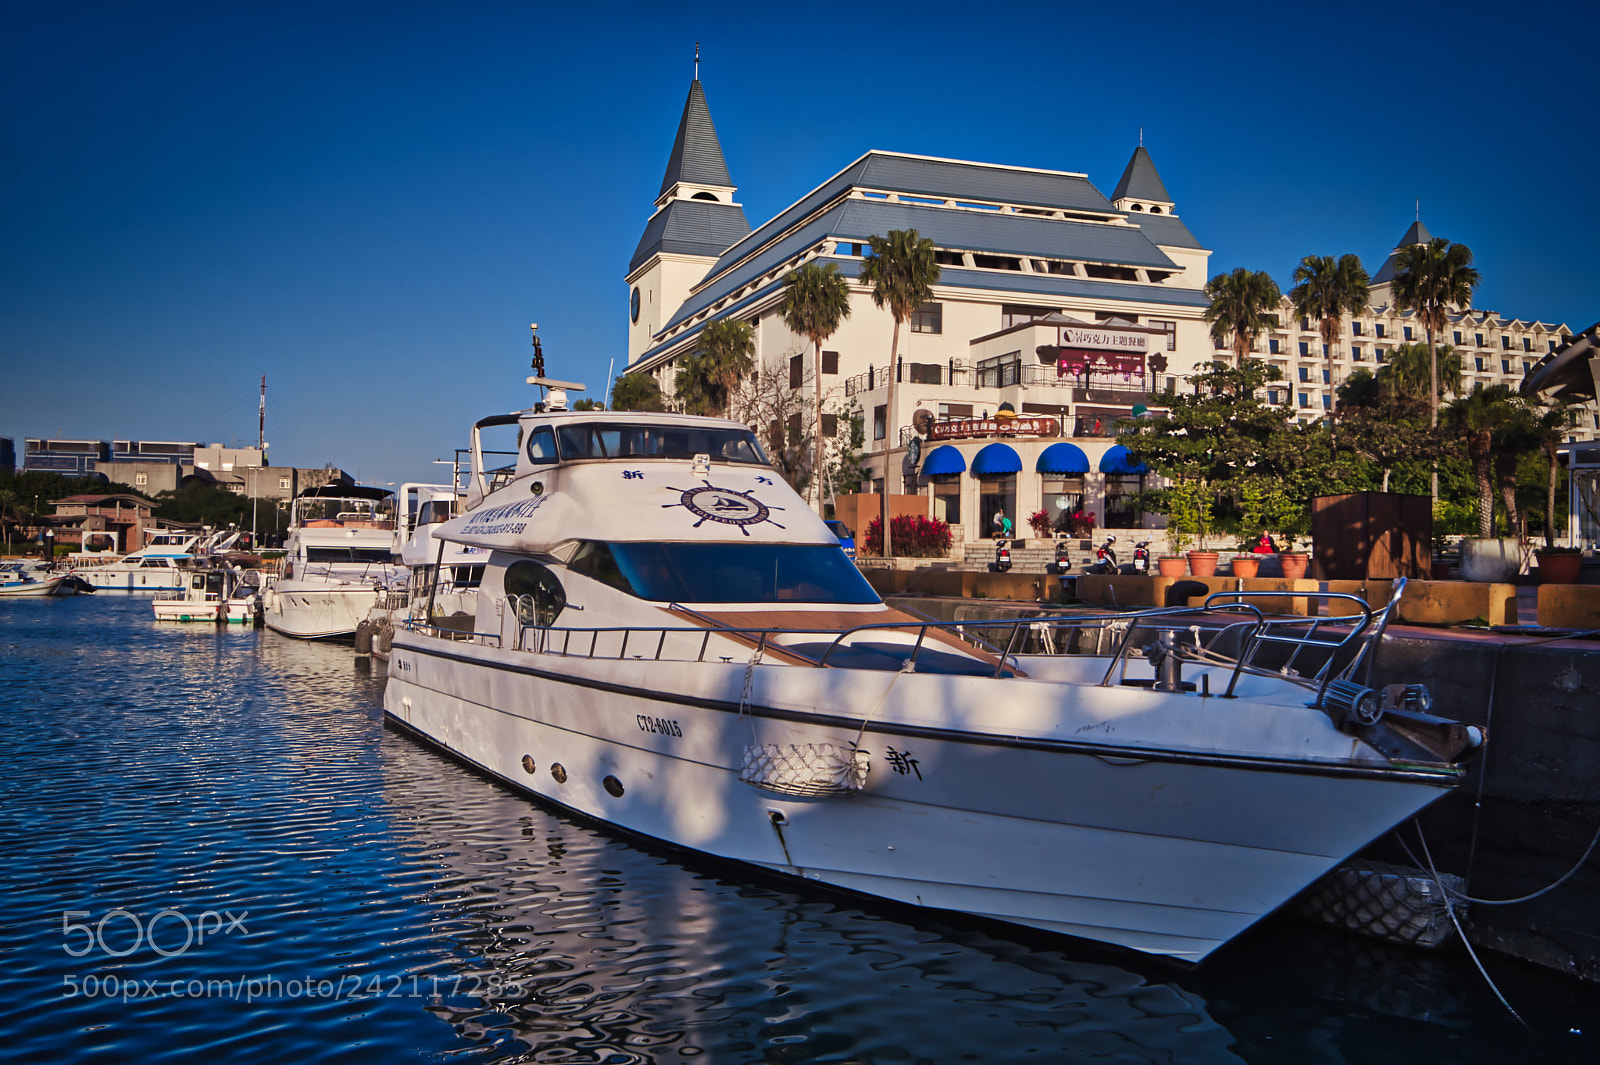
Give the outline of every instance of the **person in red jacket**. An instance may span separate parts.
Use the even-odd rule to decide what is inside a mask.
[[[1278,553],[1278,547],[1268,533],[1263,530],[1258,541],[1252,549],[1252,553],[1261,554],[1273,554]]]

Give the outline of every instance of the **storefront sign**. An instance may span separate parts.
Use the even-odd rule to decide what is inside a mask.
[[[1148,350],[1149,333],[1142,330],[1138,331],[1087,326],[1060,326],[1057,330],[1058,334],[1057,347],[1124,352],[1132,351],[1143,352]]]
[[[1118,353],[1067,348],[1059,350],[1057,363],[1058,377],[1096,375],[1119,375],[1126,379],[1136,376],[1142,378],[1145,372],[1145,355],[1141,353]]]
[[[1013,418],[966,419],[935,422],[930,428],[929,437],[934,440],[992,437],[997,436],[1055,436],[1059,434],[1059,424],[1057,418],[1046,416],[1021,416]]]

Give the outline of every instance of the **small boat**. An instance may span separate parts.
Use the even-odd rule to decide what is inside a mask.
[[[945,625],[886,605],[845,555],[838,539],[770,465],[748,426],[679,415],[569,411],[555,390],[533,410],[483,419],[473,428],[472,474],[462,512],[433,531],[434,538],[486,552],[472,614],[444,615],[425,604],[393,638],[384,705],[390,721],[537,798],[643,836],[833,887],[1198,962],[1375,838],[1455,788],[1484,731],[1435,716],[1422,686],[1366,687],[1370,656],[1389,614],[1343,595],[1347,618],[1272,617],[1269,596],[1214,596],[1205,607]],[[515,467],[486,470],[482,431],[518,429]]]
[[[255,573],[218,565],[195,568],[188,573],[188,586],[182,590],[158,592],[152,604],[157,621],[253,624],[260,615],[260,590]]]
[[[13,562],[0,564],[0,596],[15,597],[38,596],[64,596],[78,594],[79,589],[68,573],[50,571],[47,563]]]
[[[164,532],[152,534],[146,547],[125,555],[84,553],[69,556],[70,572],[95,590],[143,592],[180,591],[187,587],[187,574],[195,561],[201,537],[195,534]]]
[[[395,497],[392,491],[349,484],[329,484],[309,490],[294,499],[280,572],[269,578],[262,596],[265,626],[281,634],[306,639],[350,637],[381,599],[404,589],[407,573],[396,561]]]

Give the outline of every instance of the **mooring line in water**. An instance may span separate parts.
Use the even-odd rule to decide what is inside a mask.
[[[1530,894],[1516,898],[1495,900],[1478,898],[1462,892],[1446,890],[1447,894],[1461,901],[1488,906],[1502,906],[1513,905],[1535,900],[1557,889],[1574,876],[1587,864],[1600,842],[1600,826],[1597,826],[1595,833],[1580,859],[1564,874],[1554,882]],[[1415,863],[1416,859],[1401,837],[1397,836],[1403,847]],[[1418,823],[1417,829],[1425,854],[1427,853],[1427,846]]]
[[[1501,1004],[1523,1027],[1531,1032],[1532,1028],[1509,1002],[1490,976],[1465,934],[1456,913],[1456,902],[1446,888],[1434,865],[1418,820],[1414,818],[1412,822],[1427,860],[1427,867],[1441,893],[1447,913],[1471,959],[1485,981]],[[1396,836],[1405,848],[1404,841],[1397,832]],[[1408,855],[1411,851],[1406,847]],[[1414,862],[1416,856],[1411,855]]]

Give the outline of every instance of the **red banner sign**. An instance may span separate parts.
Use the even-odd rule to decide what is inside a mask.
[[[1021,416],[1013,418],[968,419],[936,422],[930,427],[929,438],[934,440],[1004,436],[1055,436],[1059,434],[1059,424],[1056,418],[1047,416]]]
[[[1091,350],[1062,348],[1059,353],[1057,364],[1058,377],[1096,375],[1120,375],[1126,379],[1136,376],[1143,378],[1145,371],[1145,355],[1141,353],[1122,353]]]

